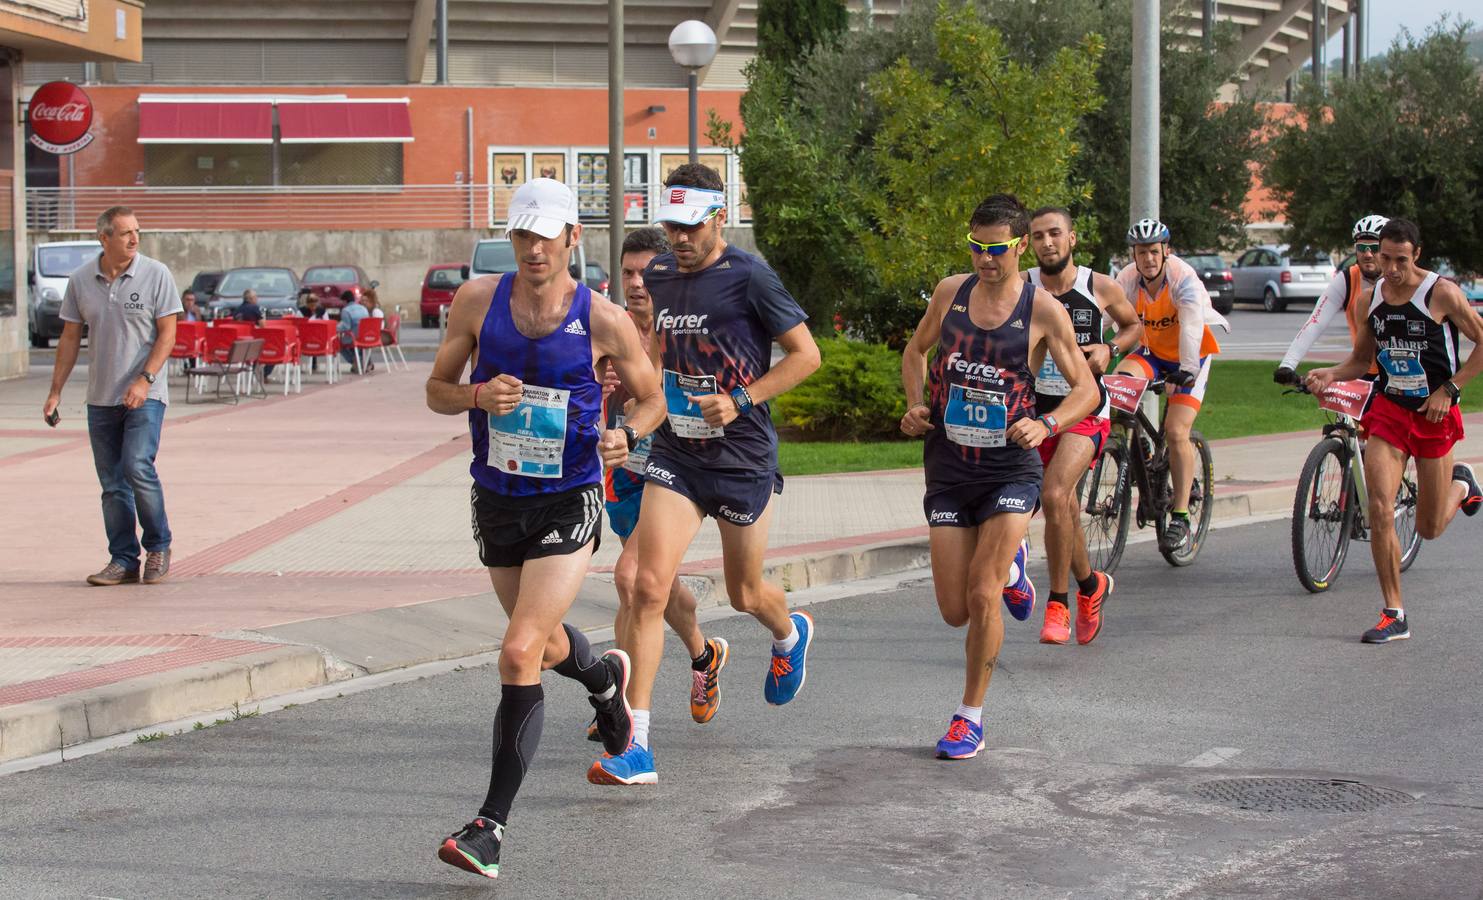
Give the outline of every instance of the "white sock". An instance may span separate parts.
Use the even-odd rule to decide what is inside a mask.
[[[982,706],[976,707],[969,707],[965,705],[959,705],[956,715],[969,720],[976,725],[981,725],[982,713]]]
[[[594,696],[603,701],[611,699],[616,693],[616,681],[614,684],[610,684],[608,688]]]
[[[800,639],[800,634],[794,622],[790,619],[790,631],[789,635],[782,639],[773,641],[773,649],[776,654],[784,654],[791,653]]]
[[[1390,616],[1395,619],[1404,621],[1405,613],[1403,607],[1389,607],[1383,609],[1383,613]]]
[[[650,710],[631,709],[631,714],[633,729],[633,741],[647,750],[649,747],[649,731],[651,712]]]

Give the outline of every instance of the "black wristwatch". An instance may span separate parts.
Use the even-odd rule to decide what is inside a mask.
[[[639,439],[635,430],[625,423],[619,427],[624,432],[627,443],[627,449],[631,451],[634,449]]]
[[[1449,394],[1453,401],[1460,399],[1460,389],[1449,379],[1442,384],[1441,388]]]
[[[156,382],[156,377],[147,371],[141,371],[141,376],[148,384],[152,385]]]

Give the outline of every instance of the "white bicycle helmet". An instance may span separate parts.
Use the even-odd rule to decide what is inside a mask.
[[[1357,241],[1362,237],[1378,238],[1380,231],[1389,222],[1385,216],[1371,214],[1362,218],[1355,223],[1352,233],[1352,240]]]
[[[1167,226],[1157,220],[1149,218],[1143,218],[1134,223],[1127,232],[1127,242],[1130,246],[1139,244],[1166,243],[1170,242],[1170,232]]]

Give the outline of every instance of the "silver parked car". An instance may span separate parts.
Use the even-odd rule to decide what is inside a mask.
[[[1294,250],[1286,246],[1267,245],[1252,248],[1243,253],[1232,267],[1235,302],[1260,302],[1267,312],[1282,312],[1290,300],[1316,301],[1337,271],[1328,255],[1318,251]]]

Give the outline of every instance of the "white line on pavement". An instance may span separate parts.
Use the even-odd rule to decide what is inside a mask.
[[[1215,747],[1181,764],[1184,767],[1212,767],[1220,765],[1230,760],[1242,752],[1241,748]]]

